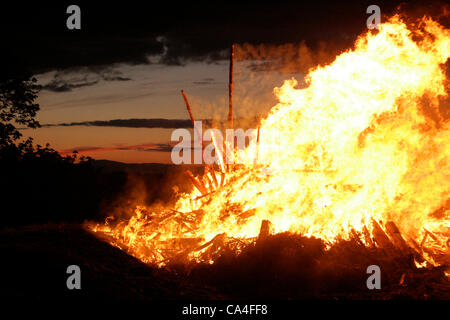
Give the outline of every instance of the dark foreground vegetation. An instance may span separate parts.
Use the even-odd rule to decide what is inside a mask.
[[[77,224],[41,224],[32,226],[3,229],[0,233],[0,252],[2,252],[2,262],[0,266],[2,276],[2,284],[0,294],[3,298],[22,298],[51,301],[63,299],[99,299],[119,299],[136,300],[159,299],[195,299],[224,298],[217,291],[205,286],[197,286],[170,272],[150,267],[120,250],[100,241]],[[66,286],[67,275],[66,270],[69,265],[78,265],[82,271],[81,282],[81,290],[68,290]]]
[[[353,241],[342,241],[326,252],[322,240],[307,238],[286,233],[268,237],[265,241],[248,247],[240,254],[225,251],[215,264],[175,265],[161,269],[147,265],[102,241],[76,224],[42,224],[33,226],[3,229],[0,233],[0,249],[3,261],[11,262],[1,264],[0,270],[3,275],[1,297],[24,297],[36,299],[115,299],[138,300],[179,299],[199,300],[212,299],[329,299],[333,300],[368,299],[450,299],[450,282],[445,278],[442,268],[416,269],[410,256],[387,257],[381,249],[369,249]],[[68,290],[66,286],[66,267],[73,264],[80,266],[82,273],[81,290]],[[372,264],[379,264],[382,274],[380,290],[368,290],[366,286],[366,267]]]
[[[34,144],[32,139],[25,136],[29,131],[41,127],[36,117],[40,107],[36,102],[40,87],[24,61],[6,51],[0,60],[0,206],[1,214],[0,228],[50,222],[65,222],[80,223],[87,219],[102,219],[112,210],[116,210],[119,202],[125,199],[127,202],[138,201],[142,204],[150,204],[157,200],[168,202],[174,194],[165,181],[176,184],[179,170],[172,166],[156,165],[128,166],[116,163],[99,161],[79,156],[76,152],[68,156],[62,156],[49,145],[43,146]],[[162,177],[171,179],[162,181]]]
[[[150,164],[140,165],[129,165],[105,161],[94,161],[93,159],[78,157],[76,153],[71,156],[63,157],[49,147],[34,146],[29,142],[18,147],[12,145],[5,148],[0,148],[0,174],[2,178],[0,185],[0,201],[3,215],[0,221],[0,228],[5,227],[54,222],[81,223],[86,220],[104,221],[107,216],[126,210],[130,210],[136,205],[150,205],[156,202],[171,203],[175,198],[175,193],[172,187],[177,184],[182,192],[190,187],[182,177],[183,168],[173,165]],[[191,169],[195,171],[200,168]]]
[[[368,248],[356,239],[339,241],[326,251],[323,240],[287,233],[270,236],[263,241],[247,246],[241,254],[225,253],[212,265],[207,264],[191,266],[190,277],[194,282],[201,281],[239,299],[255,298],[286,299],[308,299],[312,298],[329,299],[450,299],[450,283],[444,273],[444,268],[416,268],[412,255],[399,253],[393,256],[378,248]],[[368,276],[367,267],[371,265],[378,265],[381,270],[381,290],[368,290],[366,283]]]

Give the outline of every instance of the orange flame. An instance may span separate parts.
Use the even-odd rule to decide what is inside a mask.
[[[352,230],[359,232],[372,228],[372,221],[394,221],[407,241],[425,242],[448,255],[448,241],[450,234],[450,211],[445,209],[445,203],[450,197],[450,121],[441,118],[435,121],[423,113],[424,104],[436,111],[448,92],[448,83],[443,66],[449,57],[450,32],[426,16],[412,31],[395,15],[376,32],[370,32],[358,38],[353,49],[341,54],[330,65],[315,67],[305,78],[306,88],[297,88],[298,82],[294,79],[286,80],[283,86],[273,90],[279,101],[261,123],[261,138],[258,155],[261,166],[253,165],[257,147],[251,144],[247,149],[235,151],[246,164],[227,173],[225,183],[219,188],[211,177],[202,179],[207,189],[214,191],[212,195],[204,196],[196,188],[189,194],[181,195],[173,210],[162,213],[145,213],[146,208],[138,208],[135,215],[124,225],[113,227],[107,225],[97,226],[93,230],[108,232],[125,248],[143,261],[163,264],[172,249],[177,255],[183,247],[179,242],[203,243],[212,240],[222,233],[231,238],[252,239],[257,237],[263,220],[271,221],[275,233],[288,231],[321,238],[332,244],[337,238],[348,238]],[[189,256],[194,260],[201,250]],[[158,225],[146,230],[145,224]]]

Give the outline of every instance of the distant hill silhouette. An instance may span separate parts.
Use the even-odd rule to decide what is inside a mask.
[[[186,168],[197,174],[201,172],[203,166],[182,166],[156,163],[130,164],[105,160],[92,160],[81,163],[69,163],[55,153],[51,156],[46,157],[30,157],[21,161],[0,159],[0,170],[4,181],[0,185],[0,201],[2,205],[2,217],[0,221],[0,227],[24,225],[53,222],[69,222],[80,223],[86,220],[94,220],[103,221],[106,216],[116,214],[118,210],[130,212],[137,205],[151,205],[155,203],[160,203],[164,205],[171,205],[177,198],[173,189],[175,185],[181,192],[188,192],[192,186],[183,173]]]

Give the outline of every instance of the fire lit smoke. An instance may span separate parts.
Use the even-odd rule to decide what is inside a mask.
[[[448,93],[448,81],[444,68],[450,52],[450,32],[429,18],[423,18],[417,25],[408,27],[395,15],[377,31],[360,36],[352,49],[339,55],[332,63],[311,69],[305,78],[306,88],[299,88],[296,79],[286,80],[282,86],[273,90],[279,102],[261,122],[262,137],[259,145],[252,144],[247,149],[236,151],[246,165],[232,167],[225,173],[209,168],[202,177],[196,177],[207,191],[194,188],[191,193],[181,195],[174,208],[159,213],[140,206],[130,219],[117,225],[102,225],[90,226],[95,231],[102,231],[111,237],[110,241],[144,261],[162,265],[175,256],[193,260],[205,260],[204,250],[220,241],[254,241],[260,233],[262,221],[268,220],[274,233],[287,231],[320,238],[332,245],[336,240],[358,234],[366,245],[371,245],[371,240],[380,226],[387,229],[386,222],[393,222],[409,247],[427,247],[426,259],[433,265],[441,264],[434,254],[449,258],[450,216],[450,121],[441,115],[440,108]],[[253,163],[258,152],[258,165]]]

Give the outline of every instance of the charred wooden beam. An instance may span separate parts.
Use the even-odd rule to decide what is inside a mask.
[[[190,170],[186,170],[185,173],[189,178],[194,185],[201,193],[203,195],[207,194],[208,192],[206,187],[202,181],[193,176],[192,172]]]
[[[422,251],[421,245],[419,244],[413,239],[409,237],[408,236],[408,240],[411,244],[412,242],[413,247],[415,248],[417,252],[421,253]]]
[[[216,156],[219,162],[220,167],[223,173],[224,171],[225,173],[225,168],[224,159],[221,151],[218,147],[218,145],[214,135],[212,131],[211,132],[211,139],[214,145],[216,152]]]
[[[369,231],[365,225],[364,224],[363,231],[363,232],[365,243],[371,247],[374,247],[375,245]]]
[[[259,235],[257,240],[258,242],[263,241],[269,237],[271,235],[272,231],[272,225],[270,221],[268,220],[262,220],[260,230]]]
[[[217,187],[218,189],[219,185],[216,175],[215,171],[212,166],[207,166],[207,169],[210,174],[211,175],[213,184],[216,189]]]
[[[358,243],[358,244],[363,246],[364,244],[361,239],[361,237],[359,233],[353,228],[350,229],[351,238]]]
[[[406,242],[403,238],[398,228],[394,222],[392,221],[388,221],[385,226],[386,228],[387,233],[396,247],[400,249],[406,253],[408,252],[410,248],[406,243]]]
[[[232,44],[230,51],[229,75],[229,102],[228,123],[228,128],[232,129],[234,125],[233,124],[233,69],[234,51],[234,47]]]
[[[441,244],[441,243],[437,237],[431,232],[425,228],[423,228],[428,235],[436,242],[439,244]]]
[[[186,107],[190,117],[191,121],[194,127],[195,122],[189,102],[185,93],[184,90],[181,90],[181,93],[184,99]]]
[[[221,175],[221,179],[220,186],[222,187],[225,183],[225,179],[226,177],[225,172],[222,172]]]
[[[412,248],[410,247],[413,253],[415,260],[420,263],[423,263],[425,260],[422,254],[423,254],[423,251],[420,245],[413,239],[409,237],[408,238],[409,243],[413,243],[412,244],[414,248]]]
[[[224,241],[226,236],[226,233],[223,233],[216,235],[213,239],[204,244],[199,247],[196,248],[195,251],[199,251],[209,246],[214,244],[218,245],[219,244],[223,244]]]
[[[388,254],[392,253],[394,249],[394,246],[389,239],[389,238],[378,223],[378,222],[373,219],[372,218],[373,231],[373,235],[377,246],[386,250]]]
[[[197,135],[200,140],[202,152],[202,156],[203,155],[204,147],[203,142],[203,138],[198,127],[195,124],[195,119],[192,112],[189,102],[185,93],[184,90],[181,90],[182,95],[184,99],[189,115],[195,131],[196,131]],[[209,169],[210,165],[206,164],[205,167],[205,171],[206,173]],[[203,192],[199,189],[200,192],[204,195],[208,193],[208,191],[204,192]],[[205,185],[202,182],[203,186]],[[196,185],[197,189],[199,188]],[[205,186],[204,189],[207,189]]]
[[[201,143],[202,153],[203,155],[203,138],[198,128],[195,124],[195,119],[192,112],[191,107],[188,100],[184,90],[181,90],[181,93],[184,99],[186,107],[188,112],[193,126]]]
[[[229,73],[229,100],[228,121],[228,129],[232,129],[234,128],[233,117],[233,73],[234,51],[234,47],[235,46],[231,45],[230,52]],[[227,150],[226,139],[224,139],[223,144],[223,160],[226,164],[226,168],[228,172],[229,166],[227,159],[227,154],[228,156]],[[233,157],[234,155],[234,150],[231,150],[231,153]]]
[[[259,150],[260,134],[260,124],[258,124],[257,134],[256,151],[256,157],[255,164],[257,164],[259,160]]]
[[[428,236],[428,232],[425,231],[424,237],[423,238],[420,244],[420,246],[422,249]]]
[[[208,164],[207,166],[205,166],[203,177],[203,180],[205,180],[208,186],[207,188],[208,192],[212,192],[214,189],[214,187],[212,179],[208,173],[209,172],[208,168]],[[206,188],[206,183],[205,186]]]

